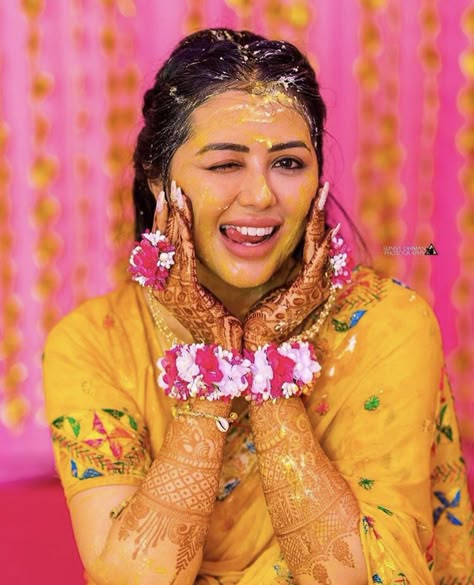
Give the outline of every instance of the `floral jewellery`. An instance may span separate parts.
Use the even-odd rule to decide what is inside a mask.
[[[157,229],[154,233],[147,230],[142,235],[141,241],[137,242],[130,256],[128,269],[132,276],[132,278],[142,286],[149,286],[158,290],[164,290],[170,269],[174,262],[175,248],[163,234]]]
[[[252,352],[246,351],[243,357],[236,351],[228,351],[217,345],[193,344],[183,344],[174,346],[156,363],[161,373],[157,381],[167,395],[178,400],[193,398],[228,401],[241,396],[259,403],[264,401],[290,397],[309,393],[314,374],[319,375],[321,368],[315,357],[313,347],[308,342],[293,342],[280,345],[268,344]]]
[[[238,416],[236,412],[231,412],[227,418],[225,417],[213,415],[212,414],[193,410],[190,404],[187,403],[181,408],[174,406],[171,409],[173,417],[176,419],[182,416],[188,416],[202,418],[206,418],[210,419],[215,420],[216,425],[217,429],[221,432],[227,432],[231,424],[237,420]]]
[[[164,356],[157,361],[157,366],[161,372],[158,379],[158,383],[164,390],[166,395],[179,400],[186,400],[190,398],[200,398],[212,401],[217,400],[229,401],[234,398],[241,396],[249,384],[250,362],[234,350],[229,351],[215,344],[208,345],[201,344],[182,344],[173,346],[170,350],[166,351]]]
[[[307,342],[286,342],[278,346],[274,343],[265,345],[252,352],[245,351],[245,356],[250,363],[251,382],[245,395],[247,399],[259,403],[268,400],[274,400],[278,398],[287,398],[304,394],[309,394],[311,390],[311,383],[315,374],[320,375],[321,367],[315,356],[313,346]]]

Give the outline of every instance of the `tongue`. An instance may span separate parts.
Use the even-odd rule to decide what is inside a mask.
[[[225,234],[228,238],[234,242],[239,243],[246,243],[255,244],[260,243],[267,239],[270,236],[257,236],[245,235],[240,232],[232,227],[230,227],[225,230]]]

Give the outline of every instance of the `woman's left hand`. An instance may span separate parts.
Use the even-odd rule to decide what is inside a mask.
[[[324,204],[326,200],[329,186],[327,182],[320,191],[318,199],[313,202],[306,228],[303,255],[303,264],[299,274],[291,285],[279,288],[271,292],[254,305],[244,321],[244,348],[252,350],[267,343],[280,343],[288,339],[293,332],[302,324],[309,314],[328,298],[331,281],[327,274],[329,252],[332,237],[337,233],[339,226],[330,230],[325,234]]]

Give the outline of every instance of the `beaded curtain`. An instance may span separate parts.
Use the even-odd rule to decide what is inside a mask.
[[[140,122],[141,95],[151,85],[156,69],[183,34],[211,25],[245,28],[294,42],[305,51],[316,69],[328,108],[325,174],[336,197],[358,225],[372,253],[376,267],[405,281],[428,299],[439,318],[471,476],[474,481],[473,313],[474,255],[474,183],[473,154],[474,130],[474,9],[463,0],[413,0],[176,0],[172,3],[142,0],[21,0],[0,3],[0,267],[1,287],[0,481],[53,473],[49,438],[42,407],[41,354],[46,333],[64,315],[84,299],[105,292],[126,276],[125,267],[132,236],[131,181],[131,153]],[[431,243],[438,255],[419,254]]]

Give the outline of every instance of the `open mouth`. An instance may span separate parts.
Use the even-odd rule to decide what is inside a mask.
[[[219,227],[220,231],[226,238],[235,243],[246,246],[257,246],[267,241],[274,236],[279,229],[280,226],[257,227],[245,226],[238,226],[226,224]]]

